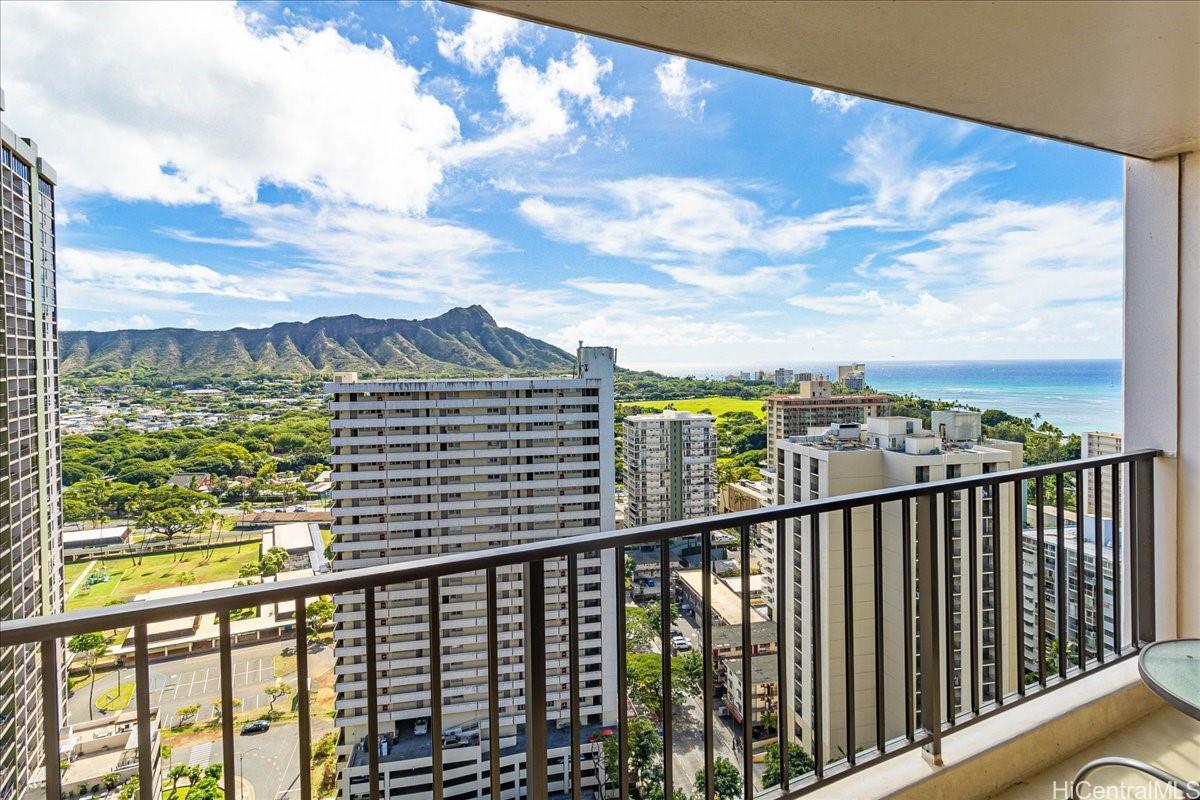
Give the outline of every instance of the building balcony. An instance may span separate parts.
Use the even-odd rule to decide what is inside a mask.
[[[294,721],[299,764],[312,764],[315,690],[309,682],[313,637],[304,603],[322,595],[353,599],[336,621],[339,653],[379,667],[358,670],[338,701],[339,790],[343,798],[592,796],[602,782],[622,796],[622,776],[602,774],[595,737],[617,736],[619,762],[631,758],[627,733],[635,719],[656,716],[627,685],[625,648],[611,652],[603,642],[623,639],[626,622],[625,589],[618,565],[633,548],[658,548],[670,569],[670,542],[687,537],[700,539],[702,590],[692,600],[703,664],[698,705],[700,770],[714,770],[720,756],[736,764],[746,796],[885,797],[1043,797],[1090,752],[1141,757],[1188,776],[1200,776],[1200,726],[1156,701],[1137,679],[1136,656],[1159,635],[1153,552],[1174,531],[1155,520],[1153,471],[1170,460],[1153,449],[1117,455],[880,490],[647,527],[585,534],[497,548],[0,624],[2,647],[39,646],[48,733],[59,729],[60,643],[77,633],[126,629],[133,646],[136,719],[149,718],[159,697],[149,676],[180,668],[152,659],[152,632],[166,621],[216,615],[220,630],[211,700],[232,700],[240,659],[229,629],[234,611],[290,601],[299,609],[294,627],[280,633],[296,657]],[[1026,518],[1026,492],[1086,469],[1103,473],[1122,512],[1111,528],[1112,594],[1098,598],[1117,634],[1097,653],[1068,615],[1046,613],[1093,584],[1066,574],[1085,562],[1057,559],[1050,580],[1028,581],[1022,536],[996,536],[991,594],[1008,598],[984,610],[982,541],[1008,525],[1061,545],[1086,531]],[[738,631],[720,630],[721,641],[745,638],[736,655],[718,655],[711,592],[714,542],[738,530],[741,563],[749,561],[753,526],[802,523],[799,551],[788,546],[796,537],[776,537],[774,561],[781,574],[827,544],[847,545],[802,584],[777,582],[772,622],[753,612],[750,573],[724,579],[735,591],[723,614]],[[762,783],[765,738],[822,755],[805,775],[782,775],[782,787]],[[398,587],[412,588],[424,614],[413,618],[402,663],[390,657],[387,603]],[[667,759],[662,781],[691,792],[693,775],[680,766],[689,746],[675,728],[681,708],[658,722]],[[238,796],[241,718],[218,721],[227,796]],[[454,588],[467,577],[480,582],[481,597],[467,611]],[[1048,660],[1052,642],[1077,642],[1084,659]],[[719,725],[735,724],[738,747],[726,753],[714,750]],[[717,686],[766,672],[787,678],[774,686]],[[64,797],[63,774],[52,764],[43,787],[48,798]],[[968,510],[964,524],[947,527],[938,512],[958,501]],[[772,707],[744,708],[724,723],[716,712],[731,702],[762,705],[765,696]],[[762,719],[768,711],[783,723],[775,729],[741,727],[738,719]],[[155,758],[138,758],[141,785],[155,786]],[[317,796],[308,768],[301,768],[297,787],[301,800]],[[773,628],[774,656],[757,655],[765,628]],[[1042,644],[1041,659],[1025,657],[1031,627]],[[585,576],[587,555],[599,552],[607,567]],[[666,605],[674,599],[672,580],[654,587]],[[1069,587],[1065,592],[1028,596],[1032,586]],[[624,776],[625,792],[647,792],[633,774]],[[988,520],[977,513],[984,497],[1013,499],[988,505]],[[820,615],[792,613],[797,602],[825,610]],[[602,602],[582,589],[598,583]],[[148,738],[137,745],[152,755],[156,745]],[[867,527],[850,525],[866,510]],[[1103,779],[1132,780],[1109,771]],[[669,641],[668,618],[659,635]],[[902,569],[884,568],[899,557]]]

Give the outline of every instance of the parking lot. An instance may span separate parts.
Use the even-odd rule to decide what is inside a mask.
[[[267,732],[236,736],[237,772],[247,780],[239,786],[241,800],[286,800],[298,797],[299,777],[297,723],[293,720],[275,722]],[[221,698],[219,656],[216,652],[199,655],[154,662],[150,665],[151,704],[159,709],[162,728],[167,730],[179,720],[179,709],[194,705],[200,706],[193,720],[201,724],[215,718],[213,703]],[[274,660],[288,642],[271,642],[234,649],[232,660],[234,697],[242,702],[236,713],[240,715],[267,711],[270,701],[264,687],[276,683]],[[188,734],[171,754],[171,762],[202,766],[223,760],[218,730]],[[89,719],[89,689],[81,686],[67,701],[66,720],[67,724]],[[333,669],[332,648],[319,646],[308,655],[310,674],[314,680]],[[332,720],[322,713],[312,715],[312,738],[314,742],[333,728]],[[99,676],[94,689],[95,698],[117,687],[116,673]],[[121,681],[128,686],[134,682],[133,669],[127,668],[121,673]],[[276,710],[289,708],[295,693],[276,701]],[[282,679],[296,689],[296,677],[293,672]],[[93,711],[90,716],[100,717],[100,712]]]

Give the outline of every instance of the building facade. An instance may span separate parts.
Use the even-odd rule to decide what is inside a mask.
[[[811,427],[824,428],[837,423],[861,423],[872,417],[885,413],[890,403],[888,395],[868,394],[834,395],[829,381],[817,375],[813,380],[797,382],[797,393],[770,395],[765,400],[767,415],[767,444],[768,462],[773,469],[777,442],[788,437],[807,435]]]
[[[923,428],[921,420],[901,417],[874,417],[863,426],[851,423],[835,426],[824,436],[794,437],[777,442],[776,502],[787,503],[1007,470],[1021,465],[1021,445],[979,438],[959,440],[946,440]],[[818,650],[822,682],[821,722],[825,752],[817,756],[827,761],[843,754],[848,740],[845,697],[846,689],[843,521],[839,513],[820,518],[817,562],[812,559],[810,520],[786,520],[785,557],[776,569],[792,578],[781,613],[790,615],[795,624],[787,626],[788,684],[791,690],[790,722],[799,742],[812,753],[815,713],[812,657]],[[875,620],[873,522],[869,506],[851,512],[851,565],[854,577],[854,617],[863,633],[883,627],[885,686],[903,687],[905,674],[903,638],[906,594],[916,610],[916,532],[931,522],[921,516],[921,504],[892,502],[881,505],[882,538],[883,620]],[[995,643],[989,635],[995,610],[991,595],[993,549],[1013,545],[1011,515],[1001,515],[1000,530],[992,530],[990,491],[980,493],[976,520],[979,533],[980,620],[972,622],[965,610],[955,614],[956,625],[948,664],[956,690],[956,705],[968,702],[972,681],[979,684],[981,699],[990,699],[994,689]],[[874,637],[858,635],[854,647],[856,674],[854,736],[860,746],[875,741]],[[967,569],[962,533],[967,530],[967,502],[961,495],[951,502],[952,557],[957,565],[953,579],[955,607],[966,608],[960,599]],[[887,736],[904,733],[903,688],[884,697]],[[973,623],[983,629],[980,669],[963,669],[961,650]],[[821,571],[821,642],[812,641],[811,594],[814,569]],[[909,514],[913,584],[903,586],[903,514]],[[919,675],[920,640],[914,620],[913,675]],[[944,509],[937,505],[938,530],[944,530]],[[1016,644],[1004,639],[1006,663],[1013,663],[1008,653]],[[1011,488],[1002,488],[1000,502],[1011,502]],[[934,427],[945,424],[935,416]],[[1006,620],[1016,617],[1006,609]]]
[[[1024,561],[1022,607],[1024,640],[1022,644],[1023,665],[1027,676],[1038,674],[1039,655],[1037,618],[1038,610],[1038,549],[1036,529],[1027,527],[1023,532],[1022,543]],[[1087,517],[1084,524],[1083,571],[1083,597],[1084,645],[1090,658],[1096,651],[1096,615],[1095,592],[1097,572],[1094,518]],[[1046,638],[1041,653],[1048,653],[1058,635],[1057,613],[1058,603],[1057,572],[1059,553],[1056,526],[1044,529],[1043,544],[1045,584],[1040,588],[1045,601],[1045,626]],[[1064,548],[1066,556],[1068,657],[1073,666],[1078,652],[1080,608],[1077,592],[1077,564],[1079,556],[1076,524],[1064,525]],[[1110,545],[1105,543],[1112,533],[1101,524],[1100,566],[1104,647],[1108,653],[1115,650],[1113,552]]]
[[[613,349],[580,347],[574,376],[559,378],[416,381],[360,381],[352,374],[338,375],[326,388],[332,413],[333,569],[344,570],[442,554],[614,529]],[[430,716],[428,588],[398,584],[376,594],[379,742],[368,742],[363,595],[335,596],[336,724],[341,733],[339,755],[342,799],[365,797],[369,791],[367,746],[380,748],[380,793],[385,797],[430,786],[431,736],[416,723]],[[579,558],[580,642],[568,641],[564,565],[546,564],[546,667],[550,729],[548,763],[551,791],[569,791],[568,734],[569,708],[567,658],[570,648],[580,648],[581,715],[585,730],[616,720],[615,659],[608,657],[616,646],[614,598],[600,590],[617,580],[611,554],[584,554]],[[476,797],[489,785],[488,674],[485,573],[441,582],[442,730],[455,732],[444,743],[445,797]],[[521,796],[524,760],[522,578],[520,570],[498,570],[501,784],[505,797]],[[585,786],[596,780],[592,759],[582,766]]]
[[[0,424],[4,443],[0,450],[0,619],[13,619],[63,611],[61,482],[58,405],[58,335],[56,301],[55,195],[56,173],[39,155],[37,145],[1,125],[2,153],[0,164],[4,297],[0,335],[4,366],[0,376]],[[0,797],[16,797],[28,786],[43,763],[41,684],[36,646],[0,650]]]
[[[1081,457],[1086,458],[1120,454],[1123,450],[1123,436],[1119,433],[1092,431],[1081,434]],[[1109,470],[1105,469],[1102,478],[1100,497],[1102,518],[1112,519],[1113,510],[1112,499],[1112,487],[1107,485],[1110,480]],[[1096,507],[1096,494],[1092,470],[1085,470],[1083,474],[1083,492],[1086,499],[1085,514],[1094,515]]]
[[[863,389],[866,384],[866,367],[864,363],[856,362],[848,365],[838,365],[837,370],[837,382],[847,389],[855,391],[859,391]]]
[[[658,414],[643,414],[626,417],[623,422],[624,487],[628,498],[625,521],[626,528],[705,516],[715,513],[717,496],[715,416],[704,414],[667,410]]]

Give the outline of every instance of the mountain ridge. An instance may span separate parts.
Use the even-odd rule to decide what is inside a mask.
[[[562,349],[513,329],[499,326],[489,312],[480,305],[453,308],[442,314],[428,319],[379,319],[352,314],[316,318],[307,322],[280,322],[266,328],[235,328],[211,331],[186,328],[129,329],[109,331],[60,331],[60,368],[64,378],[89,378],[127,371],[139,377],[185,378],[281,374],[316,375],[339,371],[358,371],[368,376],[477,375],[570,369],[574,358]]]

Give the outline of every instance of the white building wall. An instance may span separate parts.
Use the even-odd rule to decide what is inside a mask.
[[[336,381],[325,386],[332,397],[333,566],[336,571],[433,555],[608,530],[614,528],[613,422],[613,351],[607,348],[581,348],[576,377],[453,381]],[[413,720],[430,716],[427,589],[422,585],[395,585],[376,592],[378,715],[380,733],[391,735],[380,778],[384,794],[417,780],[409,770],[428,770],[428,733],[424,738],[424,756],[414,755]],[[443,727],[477,725],[480,741],[445,751],[447,796],[471,796],[486,784],[488,693],[486,590],[483,573],[441,579]],[[584,725],[609,723],[616,718],[614,660],[603,656],[615,645],[615,598],[603,587],[615,585],[616,566],[609,554],[580,557],[581,702]],[[365,795],[367,708],[362,594],[335,596],[336,722],[344,737],[340,751],[343,799]],[[503,747],[514,747],[523,725],[524,646],[520,569],[498,570],[500,622],[500,722]],[[566,577],[561,564],[547,563],[547,628],[545,641],[548,687],[547,708],[552,732],[568,718]],[[570,771],[564,747],[552,745],[548,755],[552,785]],[[512,797],[519,793],[514,771],[523,763],[523,753],[505,751],[503,762]]]

